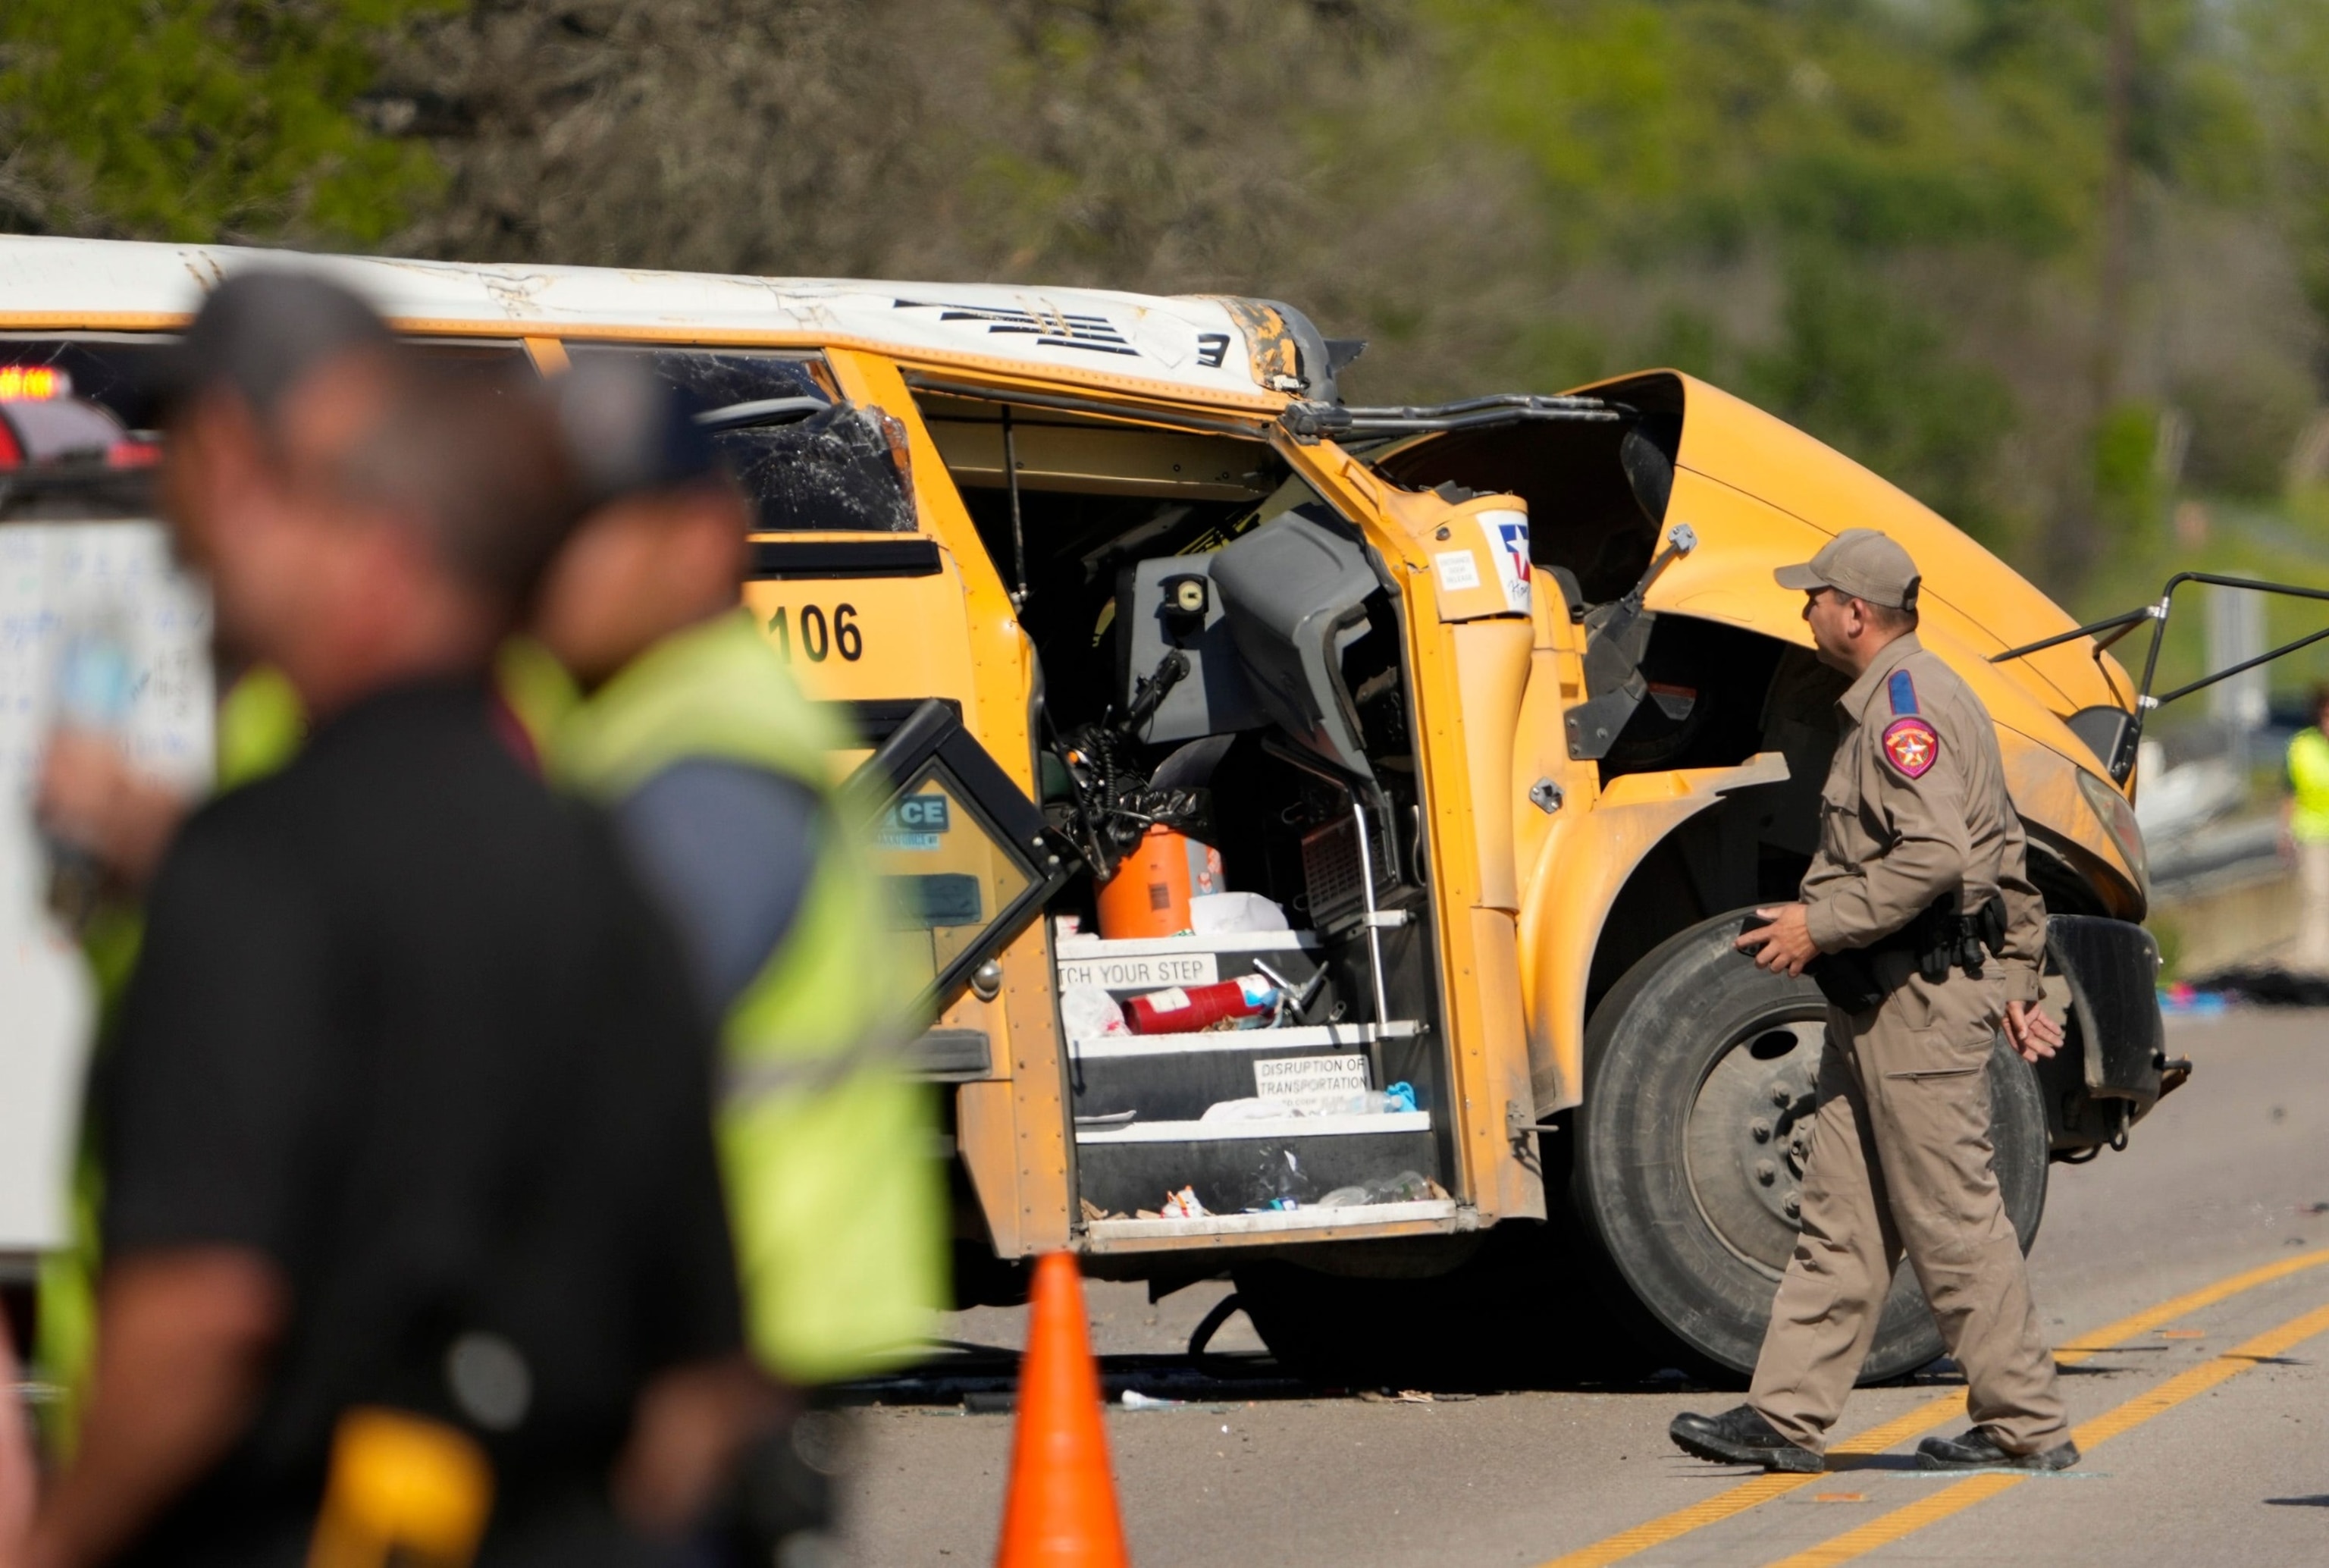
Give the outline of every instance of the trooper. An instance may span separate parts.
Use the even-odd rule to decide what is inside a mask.
[[[1796,1245],[1779,1287],[1746,1403],[1716,1416],[1681,1414],[1669,1430],[1679,1448],[1703,1459],[1800,1473],[1821,1470],[1827,1440],[1872,1343],[1891,1279],[1904,1253],[1912,1264],[1948,1350],[1966,1376],[1971,1431],[1919,1445],[1919,1468],[2063,1470],[2079,1458],[1994,1167],[1987,1066],[1999,1029],[2027,1061],[2051,1056],[2063,1036],[2039,1007],[2045,912],[2025,873],[2025,835],[2008,797],[1992,720],[1973,691],[1917,638],[1919,573],[1908,553],[1881,532],[1856,527],[1839,534],[1807,562],[1777,571],[1779,586],[1802,591],[1819,659],[1853,679],[1839,703],[1840,734],[1823,794],[1821,842],[1796,902],[1761,910],[1735,944],[1768,970],[1813,976],[1829,1000]]]

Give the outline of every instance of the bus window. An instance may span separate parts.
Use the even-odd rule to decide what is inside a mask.
[[[738,421],[717,430],[714,439],[754,507],[757,532],[910,532],[916,527],[906,470],[902,431],[892,416],[843,401],[823,359],[816,354],[739,349],[569,344],[567,353],[577,364],[597,357],[625,356],[645,363],[660,380],[690,394],[706,409]]]
[[[14,371],[21,382],[26,372],[59,372],[62,381],[48,383],[57,392],[97,402],[132,430],[149,426],[156,417],[153,392],[158,384],[164,359],[177,339],[160,334],[77,334],[73,335],[0,334],[0,383]],[[496,340],[411,339],[415,352],[463,371],[528,381],[534,379],[529,360],[517,344]]]
[[[61,373],[61,380],[49,383],[57,395],[77,397],[99,403],[127,427],[136,428],[150,420],[147,392],[171,340],[153,335],[91,335],[65,338],[53,335],[0,334],[0,374],[42,371]]]

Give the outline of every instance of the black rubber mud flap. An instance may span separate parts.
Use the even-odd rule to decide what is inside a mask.
[[[1655,1355],[1697,1376],[1734,1383],[1752,1370],[1795,1229],[1789,1199],[1801,1169],[1791,1146],[1809,1117],[1826,1004],[1812,981],[1771,975],[1730,947],[1749,911],[1711,919],[1670,939],[1631,968],[1597,1008],[1587,1032],[1585,1100],[1576,1114],[1575,1169],[1570,1187],[1588,1267],[1612,1306]],[[1994,1159],[2007,1212],[2025,1252],[2033,1240],[2044,1204],[2047,1172],[2046,1116],[2034,1075],[1999,1037],[1989,1065]],[[1896,1379],[1941,1354],[1942,1344],[1912,1272],[1902,1263],[1860,1381]]]
[[[2037,1068],[2055,1153],[2073,1157],[2108,1144],[2123,1148],[2130,1128],[2151,1110],[2164,1092],[2163,1072],[2166,1060],[2164,1027],[2157,999],[2158,950],[2151,933],[2130,922],[2098,917],[2055,915],[2048,920],[2048,953],[2058,976],[2048,980],[2055,1001],[2067,1004],[2069,1024],[2065,1046]]]

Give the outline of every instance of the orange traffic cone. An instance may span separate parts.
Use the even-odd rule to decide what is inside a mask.
[[[1011,1476],[1003,1518],[996,1568],[1129,1568],[1108,1455],[1096,1363],[1089,1350],[1080,1274],[1072,1256],[1057,1252],[1038,1259],[1033,1278],[1029,1339],[1020,1384]]]

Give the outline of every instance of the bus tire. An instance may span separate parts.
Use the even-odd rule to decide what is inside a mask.
[[[1752,1371],[1796,1230],[1790,1200],[1800,1175],[1800,1119],[1807,1119],[1826,1007],[1815,984],[1766,972],[1731,947],[1747,911],[1714,917],[1673,937],[1635,965],[1595,1009],[1585,1040],[1586,1097],[1578,1110],[1571,1193],[1587,1266],[1620,1318],[1655,1355],[1699,1377],[1733,1384]],[[1989,1066],[1994,1160],[2007,1213],[2025,1253],[2035,1237],[2046,1195],[2048,1134],[2036,1075],[1999,1036]],[[1861,1383],[1896,1379],[1941,1355],[1943,1343],[1906,1261],[1895,1278]]]

